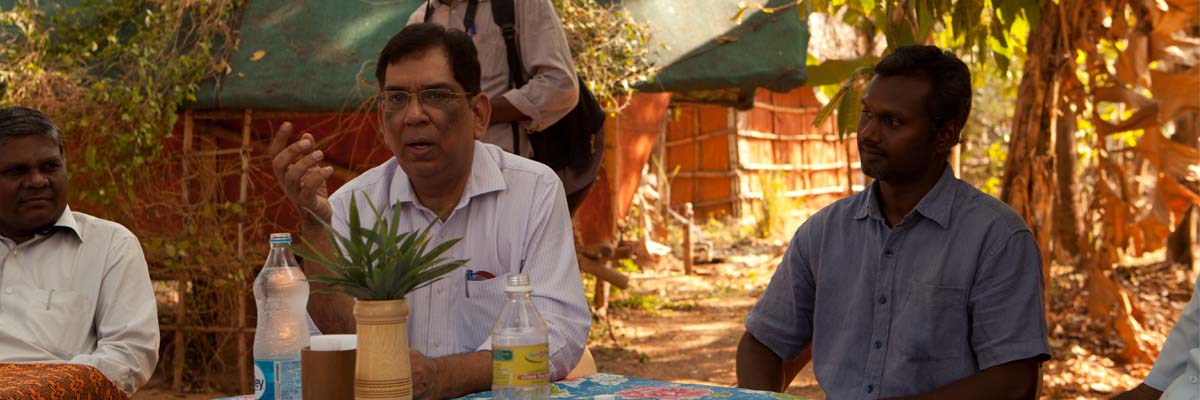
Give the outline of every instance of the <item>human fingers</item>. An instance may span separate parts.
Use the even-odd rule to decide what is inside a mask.
[[[273,156],[272,165],[273,171],[278,179],[282,180],[289,167],[303,157],[311,153],[315,147],[315,142],[310,133],[304,133],[299,140],[285,147]]]
[[[315,167],[311,168],[300,178],[299,189],[297,196],[300,200],[298,206],[309,210],[322,220],[328,222],[331,220],[331,209],[328,203],[328,198],[325,196],[328,178],[330,177],[333,171],[333,167]]]
[[[283,177],[284,184],[289,187],[293,188],[297,188],[301,177],[311,169],[316,168],[323,158],[323,152],[319,150],[315,150],[305,155],[298,157],[291,163],[287,167]]]
[[[276,131],[273,135],[269,147],[269,153],[273,158],[277,155],[286,147],[287,143],[290,139],[293,132],[293,125],[289,122],[284,122]]]

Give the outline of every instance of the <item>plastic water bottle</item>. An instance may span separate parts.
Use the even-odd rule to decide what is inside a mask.
[[[287,233],[273,233],[270,237],[270,252],[263,268],[253,283],[253,290],[257,307],[257,324],[253,347],[255,370],[255,399],[298,400],[302,398],[301,374],[301,350],[310,343],[306,309],[309,293],[309,284],[288,246],[291,242],[291,235]]]
[[[548,399],[550,394],[550,384],[548,327],[530,299],[532,288],[528,274],[514,274],[507,278],[506,294],[507,299],[492,329],[493,375],[493,382],[492,386],[494,399]]]

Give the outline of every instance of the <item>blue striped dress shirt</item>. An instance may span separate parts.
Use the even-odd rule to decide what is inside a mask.
[[[1040,253],[1034,238],[1020,217],[1003,203],[958,179],[947,166],[938,182],[897,226],[887,227],[877,201],[878,184],[821,210],[798,229],[766,290],[745,321],[748,332],[779,356],[790,360],[811,343],[814,374],[829,399],[874,399],[921,394],[1000,364],[1030,358],[1049,359]]]

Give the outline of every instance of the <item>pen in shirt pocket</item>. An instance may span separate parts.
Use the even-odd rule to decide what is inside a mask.
[[[494,279],[495,275],[489,272],[485,271],[475,271],[467,268],[466,273],[466,278],[464,281],[464,286],[465,296],[470,299],[469,282],[474,281],[484,281]]]

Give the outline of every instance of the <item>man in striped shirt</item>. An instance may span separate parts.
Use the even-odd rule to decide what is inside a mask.
[[[352,180],[328,197],[325,183],[333,168],[318,165],[323,156],[309,133],[289,145],[292,127],[285,123],[272,142],[273,167],[291,203],[301,210],[310,210],[343,233],[347,231],[350,196],[385,207],[385,216],[399,206],[402,229],[415,230],[432,224],[433,244],[462,237],[445,257],[471,260],[465,268],[407,296],[411,309],[409,328],[415,398],[448,398],[489,389],[491,381],[490,329],[504,302],[505,277],[510,274],[529,274],[533,286],[532,299],[549,327],[551,379],[562,379],[581,358],[591,322],[574,253],[572,228],[562,184],[550,168],[478,141],[486,132],[491,111],[487,95],[480,90],[480,68],[474,45],[465,33],[431,24],[410,25],[391,39],[381,53],[376,72],[380,85],[379,115],[384,140],[395,157]],[[353,331],[350,297],[315,298],[309,310],[324,332]],[[329,247],[318,220],[303,211],[302,234],[308,241]],[[373,224],[372,215],[362,215],[361,224]]]

